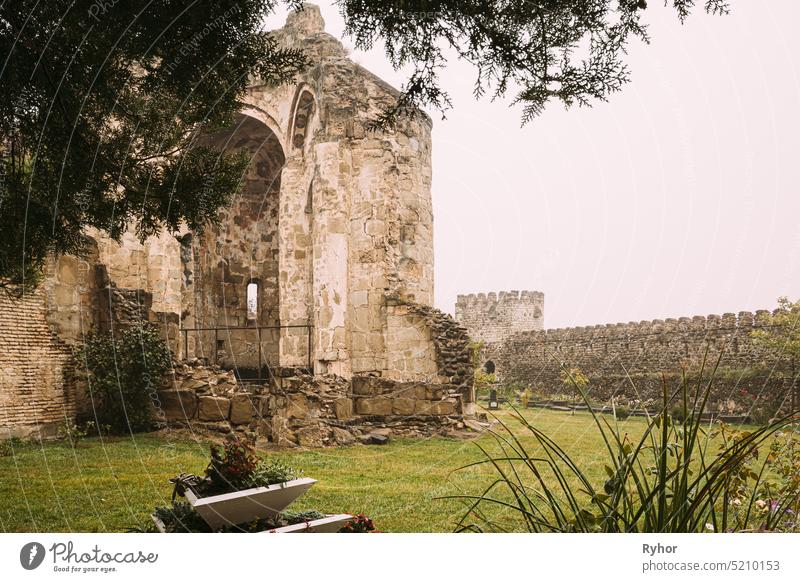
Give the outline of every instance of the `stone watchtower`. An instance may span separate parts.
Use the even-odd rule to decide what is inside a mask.
[[[512,334],[520,332],[543,330],[544,293],[537,291],[517,291],[497,292],[459,295],[456,302],[455,315],[456,321],[466,328],[472,340],[491,344],[505,339]]]

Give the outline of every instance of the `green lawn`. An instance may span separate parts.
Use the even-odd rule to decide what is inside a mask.
[[[208,461],[208,443],[201,439],[193,440],[184,433],[180,439],[161,434],[142,434],[128,439],[86,439],[75,450],[65,443],[27,444],[17,448],[12,456],[0,457],[0,530],[8,532],[33,531],[123,531],[132,526],[145,524],[154,505],[167,504],[172,490],[168,479],[181,471],[201,474]],[[374,519],[380,530],[395,532],[450,532],[463,512],[461,503],[435,498],[460,492],[479,493],[492,479],[493,473],[485,467],[453,473],[455,469],[481,458],[477,444],[494,447],[492,436],[484,435],[473,441],[443,439],[395,440],[384,446],[363,446],[265,453],[282,459],[320,482],[291,509],[317,509],[327,512],[364,512]],[[524,412],[529,420],[568,450],[593,481],[601,487],[604,479],[602,441],[590,415],[534,409]],[[633,435],[641,434],[645,421],[633,418],[620,424]],[[508,412],[499,413],[508,420]]]

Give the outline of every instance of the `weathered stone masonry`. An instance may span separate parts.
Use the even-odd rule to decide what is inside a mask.
[[[286,411],[296,408],[293,393],[317,403],[314,390],[350,401],[351,424],[382,416],[395,422],[449,425],[444,419],[472,411],[472,372],[466,331],[433,307],[433,222],[431,196],[431,120],[423,114],[402,120],[391,131],[369,132],[368,124],[396,99],[399,92],[349,59],[341,43],[326,32],[318,7],[310,6],[289,16],[284,27],[272,33],[283,45],[301,48],[314,63],[291,86],[271,87],[253,78],[234,126],[203,139],[216,149],[245,152],[251,161],[238,196],[220,214],[218,225],[196,232],[161,233],[142,242],[128,231],[119,243],[90,228],[86,231],[90,250],[83,258],[64,256],[52,259],[40,292],[24,299],[39,310],[39,325],[26,329],[30,343],[10,343],[4,356],[0,424],[7,433],[30,434],[45,424],[50,427],[84,409],[78,388],[63,384],[63,355],[92,331],[120,328],[137,318],[159,323],[178,361],[192,361],[193,396],[184,393],[183,380],[165,388],[167,402],[196,402],[196,409],[187,421],[204,423],[213,382],[204,386],[197,376],[235,371],[234,390],[222,397],[230,403],[224,423],[237,427],[234,403],[251,394],[271,398],[268,407],[259,402],[259,435],[277,442],[331,442],[332,435],[310,438],[314,423],[345,422],[333,406],[312,407],[303,420]],[[26,311],[5,303],[0,306],[8,328],[25,327]],[[246,375],[272,379],[258,388],[237,382]],[[28,358],[38,358],[37,373],[22,371]],[[33,347],[51,345],[45,355]]]
[[[673,319],[613,324],[529,332],[514,334],[486,347],[484,357],[494,362],[498,378],[550,394],[567,392],[559,376],[563,366],[579,368],[590,380],[590,395],[602,402],[614,397],[620,401],[659,401],[663,374],[667,374],[671,389],[676,388],[681,370],[697,371],[705,357],[707,369],[714,367],[721,353],[720,368],[712,395],[712,408],[746,414],[754,396],[776,407],[788,407],[793,377],[796,373],[793,362],[779,354],[766,350],[753,341],[752,332],[767,325],[769,311],[756,311]]]
[[[516,291],[502,292],[498,294],[493,292],[487,294],[483,293],[458,296],[455,311],[455,319],[467,329],[471,338],[477,342],[491,343],[500,341],[517,332],[542,330],[544,325],[544,294],[537,291]]]
[[[350,382],[336,375],[313,376],[300,374],[276,384],[241,386],[232,372],[201,365],[197,361],[176,366],[172,377],[158,393],[158,420],[171,426],[206,432],[233,433],[259,445],[271,444],[279,447],[345,445],[352,444],[376,431],[382,430],[401,437],[414,437],[449,434],[465,427],[458,412],[458,398],[452,398],[447,386],[428,383],[402,383],[375,377],[356,377]]]

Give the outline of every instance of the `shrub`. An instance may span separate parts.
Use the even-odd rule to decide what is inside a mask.
[[[168,506],[160,506],[155,509],[154,514],[164,525],[167,533],[207,533],[213,531],[197,512],[196,513],[189,503],[181,501],[173,501],[172,505]]]
[[[749,529],[777,530],[798,505],[797,458],[793,453],[783,453],[784,478],[778,486],[766,479],[770,463],[775,463],[776,455],[766,455],[769,462],[759,461],[759,449],[793,421],[790,415],[753,431],[724,436],[717,452],[711,452],[711,435],[702,429],[700,417],[707,403],[714,373],[708,381],[692,390],[685,381],[678,394],[669,394],[665,382],[662,394],[662,412],[648,419],[643,435],[636,441],[593,410],[582,386],[575,385],[587,405],[605,444],[605,471],[608,478],[602,483],[593,483],[565,450],[515,410],[515,418],[533,437],[535,449],[530,452],[509,426],[500,421],[501,432],[491,431],[501,451],[494,453],[481,446],[484,459],[470,465],[490,465],[498,475],[489,487],[479,494],[451,496],[465,502],[467,507],[456,531],[502,530],[506,527],[488,517],[491,506],[499,507],[523,528],[535,532],[664,532],[737,531]],[[733,499],[746,499],[748,507],[743,516],[734,511]],[[675,397],[681,401],[680,407],[670,406]],[[680,409],[681,420],[669,412]]]
[[[58,429],[58,438],[67,442],[73,447],[75,447],[89,434],[88,429],[89,427],[79,425],[68,419],[61,423]]]
[[[632,411],[629,407],[625,406],[616,406],[614,410],[617,418],[621,420],[624,420],[630,417]]]
[[[675,405],[670,408],[669,412],[670,418],[677,422],[682,423],[687,420],[688,411],[681,405]]]
[[[490,391],[496,382],[496,377],[494,373],[487,373],[481,368],[476,368],[474,374],[474,385],[476,394],[481,396],[488,395]]]
[[[157,327],[148,323],[139,323],[117,334],[92,334],[87,340],[83,348],[76,355],[76,368],[86,370],[87,376],[87,390],[94,409],[95,419],[99,426],[107,425],[112,433],[138,432],[152,429],[152,402],[158,385],[171,366],[171,353],[165,341],[161,338]]]
[[[259,460],[251,448],[237,438],[225,443],[223,447],[211,444],[211,460],[205,472],[206,481],[203,491],[203,495],[211,495],[244,489],[251,487],[253,475]]]

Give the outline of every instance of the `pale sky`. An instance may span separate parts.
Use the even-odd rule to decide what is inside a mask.
[[[457,294],[507,290],[543,290],[546,328],[775,308],[778,295],[800,298],[800,195],[800,74],[800,38],[794,33],[800,18],[800,3],[795,0],[732,0],[731,16],[709,17],[699,10],[681,27],[674,12],[652,1],[644,16],[651,26],[652,45],[633,44],[629,60],[633,81],[607,103],[566,111],[555,102],[541,117],[520,128],[521,110],[505,102],[475,101],[472,95],[473,71],[468,64],[455,62],[441,75],[442,86],[450,92],[454,105],[444,121],[433,112],[433,194],[435,229],[436,307],[452,313]],[[398,87],[405,77],[390,68],[380,48],[369,53],[351,52],[351,58]],[[342,22],[336,7],[320,1],[328,32],[341,38]],[[282,24],[284,15],[269,21]]]

